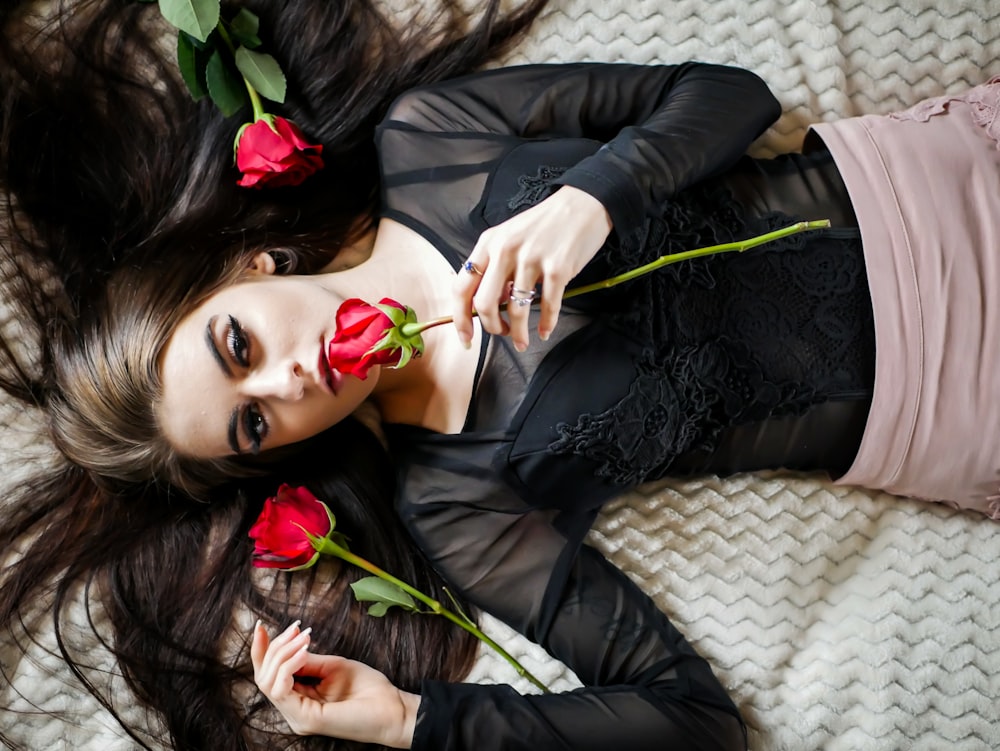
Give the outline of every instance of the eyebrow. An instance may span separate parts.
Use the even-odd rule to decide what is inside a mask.
[[[205,331],[205,341],[212,356],[227,378],[232,378],[232,372],[217,346],[214,330],[214,326],[218,316],[212,316],[208,321]],[[238,438],[239,406],[233,409],[228,422],[227,431],[227,441],[234,454],[241,454]]]

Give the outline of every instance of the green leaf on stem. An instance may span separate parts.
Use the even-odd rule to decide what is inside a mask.
[[[158,0],[161,13],[167,21],[177,28],[190,34],[201,41],[207,40],[208,36],[218,23],[220,15],[220,0]]]
[[[214,50],[211,55],[206,66],[206,81],[208,92],[212,100],[224,115],[228,117],[239,111],[246,103],[246,95],[245,88],[242,83],[226,64],[219,50]]]
[[[242,45],[250,49],[254,49],[260,46],[262,43],[258,35],[259,29],[259,19],[255,14],[245,8],[241,8],[237,14],[229,24],[230,34]]]
[[[325,539],[338,546],[345,551],[349,551],[349,538],[344,534],[336,530],[336,517],[328,506],[324,503],[323,505],[326,511],[327,516],[329,520],[329,530]]]
[[[407,311],[393,305],[378,303],[373,306],[386,315],[390,320],[394,326],[399,326],[407,321]]]
[[[235,58],[236,66],[249,83],[262,97],[278,103],[284,102],[286,91],[286,79],[277,61],[271,55],[254,51],[243,47],[236,49]]]
[[[328,516],[330,520],[330,531],[324,536],[318,536],[298,525],[307,537],[311,544],[318,552],[341,557],[340,551],[335,550],[332,546],[340,547],[344,552],[350,552],[349,545],[349,538],[341,532],[335,531],[335,517],[329,507],[323,504]]]
[[[349,538],[341,532],[332,531],[328,534],[326,539],[342,548],[346,551],[350,551],[349,544]]]
[[[396,606],[411,612],[417,612],[418,608],[415,599],[394,584],[374,576],[361,579],[350,585],[358,602],[375,602],[368,610],[369,614],[378,617],[384,616],[389,608]]]
[[[207,85],[205,79],[205,69],[207,65],[208,55],[196,45],[193,37],[184,31],[179,31],[177,42],[177,59],[180,72],[187,87],[193,98],[197,101],[208,94]]]

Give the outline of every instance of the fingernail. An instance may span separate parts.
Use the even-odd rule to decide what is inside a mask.
[[[307,628],[303,630],[300,632],[300,636],[303,635],[307,635],[311,633],[312,629],[312,627],[307,627]]]
[[[460,342],[464,349],[468,350],[471,349],[471,337],[463,333],[459,334]]]
[[[539,336],[542,341],[548,341],[548,340],[550,336],[551,332],[547,331],[540,331]]]
[[[286,630],[286,632],[290,632],[295,629],[301,624],[301,620],[296,620],[288,626]]]
[[[254,632],[260,629],[262,625],[262,621],[258,618],[253,628]]]
[[[522,352],[526,351],[527,347],[528,346],[523,343],[519,342],[514,342],[514,346],[517,352]]]

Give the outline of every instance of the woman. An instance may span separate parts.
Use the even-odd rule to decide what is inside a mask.
[[[735,715],[707,667],[617,574],[578,545],[597,507],[620,488],[667,473],[742,470],[778,466],[868,474],[870,485],[907,490],[924,487],[954,502],[988,509],[989,498],[977,487],[992,471],[975,452],[962,452],[969,476],[943,484],[921,452],[940,452],[942,436],[927,436],[922,392],[905,418],[913,427],[895,473],[869,463],[865,440],[898,451],[896,405],[868,407],[879,380],[866,268],[875,270],[874,301],[891,321],[907,321],[907,298],[889,287],[883,265],[913,259],[915,304],[924,309],[946,285],[926,263],[941,231],[912,237],[918,217],[906,192],[915,145],[923,146],[922,169],[946,157],[986,180],[997,177],[996,136],[983,112],[1000,98],[996,83],[890,118],[863,119],[818,129],[836,149],[837,161],[815,136],[812,151],[767,162],[739,161],[739,155],[777,113],[773,100],[754,75],[715,66],[640,67],[585,65],[505,69],[419,89],[396,102],[378,133],[384,200],[377,232],[350,268],[312,277],[277,278],[275,258],[262,253],[245,262],[246,271],[180,311],[159,353],[162,390],[154,416],[168,442],[189,460],[260,454],[307,439],[372,397],[381,410],[399,478],[397,508],[432,563],[472,601],[529,634],[577,670],[588,688],[567,697],[519,697],[503,688],[424,683],[419,696],[399,690],[363,666],[308,654],[309,634],[293,626],[269,644],[264,630],[254,630],[257,681],[297,730],[386,742],[401,747],[605,747],[617,741],[712,747],[742,744]],[[353,295],[398,297],[430,313],[454,305],[460,340],[431,339],[425,357],[399,371],[373,370],[365,380],[333,372],[327,354],[338,304]],[[611,275],[661,253],[683,232],[688,245],[706,244],[804,217],[830,217],[835,229],[781,248],[690,263],[673,273],[568,306],[555,326],[558,299],[567,280]],[[987,410],[995,389],[991,378],[971,396],[976,411]],[[875,254],[854,220],[856,206],[874,237],[889,235]],[[535,314],[522,304],[540,282],[550,303]],[[955,355],[927,339],[919,366]],[[445,274],[438,252],[458,271],[457,295],[437,281]],[[966,311],[961,326],[988,330],[990,315]],[[328,692],[297,688],[294,675],[321,677]],[[508,342],[468,327],[473,305],[488,332],[512,334]],[[971,242],[968,273],[992,278]],[[862,200],[873,192],[893,195],[900,212]],[[969,211],[963,227],[990,232],[988,218]],[[967,395],[968,372],[939,375]],[[598,708],[614,722],[583,722],[584,707]],[[882,184],[862,181],[882,156]],[[950,322],[925,315],[923,336]],[[905,403],[915,395],[906,382],[896,393]],[[955,188],[942,179],[940,202]],[[540,336],[529,341],[529,315]]]
[[[635,373],[679,348],[677,376],[698,390],[701,375],[718,378],[712,392],[764,371],[742,341],[734,351],[706,339],[712,332],[679,329],[698,320],[670,315],[641,332],[628,327],[637,308],[680,294],[685,305],[704,303],[717,295],[707,284],[667,279],[668,291],[658,281],[594,298],[562,314],[559,326],[531,345],[475,335],[473,348],[439,330],[422,357],[402,369],[371,371],[365,379],[334,373],[325,357],[338,305],[349,296],[395,295],[426,311],[450,305],[452,273],[437,249],[408,227],[421,226],[436,237],[469,229],[462,219],[449,226],[427,212],[463,218],[482,194],[433,186],[455,201],[420,202],[421,216],[404,215],[389,186],[428,191],[430,175],[491,185],[502,216],[527,207],[513,200],[523,188],[522,167],[535,158],[524,143],[544,145],[549,156],[576,160],[599,145],[591,139],[526,142],[519,133],[531,130],[535,114],[511,96],[535,103],[558,133],[577,121],[587,131],[614,131],[635,119],[648,135],[643,150],[712,155],[672,169],[679,188],[734,161],[777,113],[774,100],[756,76],[737,69],[692,64],[657,67],[589,65],[515,68],[449,83],[440,99],[421,91],[397,102],[379,136],[387,209],[368,247],[364,237],[333,261],[348,267],[317,275],[278,275],[290,252],[240,251],[210,275],[206,261],[165,276],[162,269],[177,262],[166,255],[118,275],[84,335],[91,343],[59,349],[59,445],[84,447],[74,458],[123,481],[168,476],[173,484],[218,482],[319,434],[311,451],[333,448],[324,435],[371,396],[381,412],[398,478],[397,508],[436,568],[466,597],[537,640],[574,669],[590,689],[566,696],[520,697],[505,687],[423,682],[418,710],[414,692],[369,695],[378,712],[344,706],[351,723],[332,730],[334,736],[406,747],[605,747],[623,740],[630,745],[682,743],[695,748],[741,747],[746,743],[738,714],[710,669],[662,614],[619,572],[579,543],[602,502],[635,482],[675,468],[675,460],[712,439],[733,417],[706,392],[701,412],[676,401],[636,455],[649,464],[625,463],[630,476],[597,477],[602,459],[570,447],[548,451],[564,417],[609,411],[625,396],[625,410],[644,403],[627,395]],[[484,109],[484,117],[525,112],[530,121],[504,131],[468,129],[457,148],[449,130],[442,150],[411,139],[440,134],[415,127],[423,105],[436,117],[472,122],[472,113],[445,108],[455,95]],[[723,235],[747,228],[735,202],[718,203],[724,188],[712,187],[676,207],[689,243],[698,231]],[[130,416],[131,436],[93,416],[93,394],[119,391],[129,400],[110,409]],[[535,206],[545,212],[580,199],[608,229],[605,209],[581,189],[568,185]],[[588,274],[603,274],[662,251],[662,244],[618,248],[623,260],[588,266]],[[551,106],[553,95],[576,91],[575,109]],[[645,158],[634,161],[628,178],[662,168]],[[842,254],[840,239],[817,243],[819,256]],[[720,227],[702,230],[702,208],[719,212]],[[431,159],[423,170],[392,162],[391,157]],[[737,267],[764,279],[766,270],[750,258]],[[114,457],[148,451],[144,464]],[[385,707],[406,709],[392,723],[386,723]],[[672,432],[670,421],[683,412],[688,426]],[[393,134],[405,140],[397,151],[384,146]],[[511,456],[499,474],[492,466],[499,454]],[[766,409],[755,400],[745,400],[738,409]],[[602,350],[610,369],[592,367]],[[581,380],[581,364],[601,386]],[[651,200],[659,200],[661,185],[650,182]],[[565,405],[551,403],[556,393],[571,397]],[[126,356],[110,368],[113,349]],[[570,232],[565,243],[575,249],[580,241]],[[626,131],[621,144],[640,146]],[[763,400],[781,393],[764,387]]]
[[[405,288],[410,303],[446,301],[421,285],[441,264],[421,241],[430,242],[457,267],[456,249],[472,247],[479,229],[453,203],[425,201],[430,186],[481,208],[484,222],[501,226],[474,249],[459,291],[460,331],[472,297],[488,331],[502,331],[496,308],[513,283],[512,346],[476,335],[483,360],[473,411],[465,414],[478,360],[445,343],[411,369],[348,387],[378,392],[393,448],[400,465],[400,510],[428,554],[471,598],[525,629],[602,687],[565,697],[518,698],[501,689],[424,684],[418,725],[412,697],[403,697],[400,731],[363,739],[434,747],[519,739],[533,747],[567,737],[601,747],[629,732],[651,744],[650,728],[680,735],[688,746],[742,744],[737,716],[707,667],[645,599],[586,549],[576,555],[580,538],[599,503],[628,484],[667,472],[786,465],[843,470],[852,460],[864,425],[872,380],[873,346],[863,263],[853,229],[851,204],[828,154],[733,166],[735,159],[776,113],[773,101],[753,75],[716,68],[616,69],[583,66],[559,71],[521,68],[418,93],[398,103],[380,134],[386,207],[370,254],[362,241],[348,249],[363,261],[330,276],[387,295],[400,278],[390,275],[405,258],[427,272]],[[151,474],[151,464],[177,482],[212,479],[203,463],[235,455],[307,437],[342,415],[308,409],[304,424],[255,401],[298,402],[307,389],[302,363],[321,368],[321,340],[311,336],[310,358],[283,359],[282,379],[246,385],[240,374],[256,351],[252,330],[230,312],[226,294],[253,288],[242,317],[253,315],[262,288],[289,295],[277,314],[300,302],[299,290],[329,294],[319,281],[272,279],[285,252],[237,258],[236,271],[204,279],[151,342],[140,363],[162,367],[162,395],[137,400],[179,460],[148,461],[126,477],[109,452],[96,471],[129,482]],[[635,264],[684,231],[687,241],[738,233],[804,212],[821,208],[841,229],[795,249],[689,266],[619,293],[582,301],[555,326],[552,307],[540,313],[547,342],[527,344],[524,300],[540,279],[548,297],[581,268],[589,279]],[[504,259],[505,236],[518,236],[517,210],[540,236],[564,202],[588,206],[579,254],[549,273],[529,242],[514,242],[518,260]],[[170,293],[149,300],[134,280],[152,276],[145,270],[119,284],[96,321],[116,323],[142,303],[165,308]],[[57,429],[89,422],[71,413],[94,399],[71,395],[81,373],[68,357],[58,360],[69,409],[57,420]],[[232,377],[191,411],[184,396],[204,396],[199,361],[216,367],[229,354]],[[781,346],[775,346],[773,331],[745,314],[755,308],[780,309]],[[273,314],[259,319],[270,345],[298,334],[300,317],[282,332]],[[583,722],[594,705],[613,711],[614,722]],[[613,226],[616,242],[592,264],[586,265]],[[101,341],[126,341],[122,335],[96,329],[87,333]],[[804,299],[788,304],[779,294],[801,288]],[[448,179],[479,187],[444,192]],[[284,641],[302,658],[303,636]],[[504,450],[501,478],[493,465],[498,445]],[[820,445],[796,438],[822,429]],[[564,139],[554,143],[531,140],[553,132]],[[832,272],[820,290],[816,266]],[[593,134],[613,142],[599,154]],[[642,128],[611,137],[632,120]],[[90,362],[108,363],[111,353],[103,350]],[[231,285],[234,274],[249,274],[253,280]],[[257,659],[262,658],[264,635],[257,630]],[[571,410],[550,402],[567,394]],[[515,107],[518,96],[539,107]],[[385,246],[409,250],[386,257]],[[816,320],[837,322],[824,332]]]
[[[268,598],[241,581],[248,578],[235,549],[253,517],[252,507],[232,501],[201,514],[175,499],[153,512],[148,505],[158,486],[148,481],[168,478],[172,486],[194,492],[223,479],[248,473],[246,457],[231,458],[230,436],[233,432],[239,453],[252,453],[258,447],[268,449],[284,436],[283,442],[303,437],[334,422],[324,413],[322,423],[308,423],[305,430],[290,431],[270,414],[269,437],[263,436],[256,414],[244,403],[236,413],[236,431],[227,428],[234,404],[227,401],[223,445],[226,456],[217,456],[220,423],[207,423],[204,431],[180,418],[199,419],[199,410],[188,414],[182,397],[207,384],[195,382],[195,374],[182,364],[174,374],[182,378],[178,391],[173,390],[174,379],[167,375],[171,390],[153,398],[149,388],[158,391],[158,351],[165,337],[170,334],[178,312],[188,312],[182,300],[197,301],[223,278],[250,273],[256,278],[273,280],[267,284],[292,285],[283,301],[298,304],[316,299],[300,297],[295,277],[277,278],[273,273],[277,268],[290,266],[296,256],[288,245],[322,245],[323,237],[308,214],[289,230],[283,230],[269,205],[270,216],[250,202],[249,214],[226,226],[228,205],[220,199],[207,200],[217,184],[207,181],[191,184],[180,183],[181,191],[158,217],[148,201],[141,206],[156,218],[156,231],[137,248],[130,249],[126,267],[112,278],[108,292],[92,301],[86,268],[63,274],[66,286],[76,285],[73,296],[86,300],[77,319],[51,340],[49,359],[55,381],[46,398],[58,447],[86,472],[77,471],[81,497],[90,490],[89,482],[98,481],[107,491],[93,500],[81,498],[75,513],[64,499],[65,490],[50,488],[51,503],[78,527],[74,530],[52,523],[62,543],[78,540],[56,562],[74,565],[65,581],[74,581],[98,566],[95,560],[108,545],[117,554],[99,561],[110,573],[111,604],[119,633],[115,646],[132,685],[147,703],[165,711],[175,746],[203,744],[206,737],[215,737],[215,746],[231,746],[233,738],[253,737],[250,730],[240,727],[242,711],[225,700],[237,678],[221,670],[211,657],[220,653],[233,602],[242,600],[272,623],[296,611],[311,624],[338,624],[320,639],[321,648],[353,656],[390,674],[392,682],[412,694],[419,690],[426,694],[419,727],[425,738],[406,739],[407,732],[372,735],[371,715],[358,714],[369,723],[360,729],[340,728],[337,733],[363,741],[436,747],[450,743],[464,743],[479,747],[491,737],[501,744],[516,737],[533,746],[550,744],[540,734],[550,722],[549,734],[587,735],[587,742],[605,748],[611,735],[619,743],[627,732],[639,745],[668,734],[685,736],[687,745],[742,747],[745,739],[738,714],[705,662],[697,656],[663,616],[622,575],[590,552],[575,556],[579,541],[600,501],[621,486],[603,482],[579,508],[554,520],[552,511],[533,511],[513,496],[507,503],[513,503],[501,516],[508,520],[518,519],[508,534],[533,534],[536,543],[519,554],[525,566],[519,587],[523,595],[509,601],[510,611],[501,615],[537,631],[535,636],[576,667],[582,676],[593,672],[593,681],[609,684],[605,689],[594,688],[584,694],[521,700],[502,687],[484,693],[479,687],[450,683],[420,683],[414,675],[455,679],[459,675],[469,653],[466,641],[447,664],[443,659],[449,648],[444,635],[426,634],[413,627],[397,624],[389,634],[373,632],[374,626],[346,630],[339,625],[350,619],[341,578],[327,591],[315,593],[313,600],[302,603],[296,590],[286,594],[279,589]],[[367,483],[351,479],[327,490],[313,486],[319,494],[334,502],[341,518],[346,510],[356,518],[350,529],[357,548],[409,579],[413,576],[413,565],[401,563],[408,555],[404,552],[387,559],[385,548],[393,546],[393,538],[381,539],[381,531],[360,515],[362,503],[350,504],[351,498],[384,498],[385,490],[362,473]],[[343,206],[343,213],[352,220],[335,228],[346,249],[334,257],[333,264],[350,265],[353,258],[368,258],[364,262],[330,276],[345,282],[369,278],[374,293],[380,279],[385,246],[392,247],[391,221],[385,219],[369,259],[364,235],[356,230],[366,226],[356,200]],[[755,77],[736,71],[717,70],[712,74],[732,78],[733,86],[748,86],[759,111],[740,127],[741,135],[717,139],[722,147],[715,168],[736,157],[776,113],[773,101]],[[207,320],[197,320],[196,349],[221,374],[217,364],[225,352],[238,360],[254,353],[255,342],[243,342],[239,322],[213,312],[214,324],[206,330]],[[467,402],[478,355],[449,337],[447,345],[435,349],[411,369],[398,372],[401,378],[430,373],[456,373]],[[636,77],[637,69],[621,79],[622,86],[642,85],[629,96],[635,100],[627,109],[646,107],[637,101],[647,92],[661,91],[663,101],[675,83],[689,77],[695,87],[705,87],[701,67],[653,70],[655,78]],[[445,262],[412,234],[404,241],[411,252],[395,252],[389,265],[408,259],[410,265],[393,271],[422,271],[419,277],[425,284],[447,272]],[[289,238],[274,256],[254,254],[243,256],[224,252],[234,239],[242,244],[254,234],[254,217],[264,213],[268,221],[257,220],[264,231],[276,225],[278,234],[247,243],[251,247],[269,248],[283,232]],[[20,593],[30,591],[30,583],[53,546],[51,538],[14,571],[20,588],[10,589],[9,603],[17,604]],[[162,573],[178,571],[183,552],[207,546],[208,551],[199,555],[195,588]],[[456,401],[440,400],[444,407],[427,413],[435,419],[448,421],[428,425],[439,431],[454,431],[464,418]],[[295,119],[313,135],[330,129],[324,121],[335,104],[330,101],[310,120],[305,105]],[[328,461],[320,465],[315,457],[329,455],[332,437],[326,436],[312,447],[312,459],[298,457],[302,467],[329,475]],[[483,427],[508,407],[516,392],[482,401],[484,412],[477,417]],[[488,513],[471,515],[483,536],[467,540],[481,546],[495,533],[498,509]],[[624,725],[618,720],[587,720],[587,709],[601,705],[630,715],[632,721]],[[619,635],[609,638],[603,613],[607,605],[622,611]],[[426,302],[447,302],[448,289],[423,284],[406,290],[430,295]],[[544,715],[512,721],[511,712],[524,702],[524,708],[551,706]],[[558,333],[554,332],[544,346],[553,348],[570,330],[570,314],[566,312]],[[477,721],[456,707],[471,703],[490,714]],[[421,638],[441,646],[415,662],[410,655],[420,653]],[[207,153],[213,141],[211,132],[196,143],[195,154]],[[318,366],[319,340],[310,343],[308,368]],[[272,472],[283,480],[293,480],[295,470],[283,465]],[[402,421],[415,422],[404,414],[415,403],[409,398],[398,401]],[[322,197],[327,212],[331,204],[328,191],[317,185],[314,204]],[[78,347],[82,337],[89,342],[108,341],[110,349]],[[478,531],[447,523],[463,538]],[[136,504],[136,485],[147,492],[146,504]],[[588,670],[584,667],[599,654],[606,656],[604,663]],[[496,354],[501,360],[513,354],[499,341]],[[163,123],[155,119],[150,128],[161,140]],[[132,227],[120,244],[127,248],[137,230]],[[560,611],[586,609],[582,616],[565,617]],[[517,390],[527,384],[507,381],[499,386]],[[357,446],[359,439],[354,434],[339,445]],[[360,470],[358,459],[344,455],[343,461]],[[327,165],[326,176],[337,175],[337,162]],[[217,359],[205,345],[209,329]],[[216,491],[215,498],[231,496],[231,487]],[[395,419],[390,404],[381,404],[390,420]],[[595,201],[582,193],[578,197],[595,209]],[[575,194],[568,188],[554,204]],[[94,523],[102,514],[110,517],[105,525]],[[214,257],[205,250],[213,245],[221,249]],[[353,383],[350,389],[363,392],[364,383]],[[278,309],[272,321],[284,320],[285,314]],[[260,303],[255,297],[243,319]],[[222,539],[216,548],[205,544],[211,539]],[[433,401],[440,398],[440,390],[426,395]],[[607,220],[598,215],[598,230],[602,222],[607,234]],[[452,736],[452,741],[439,742],[441,733]],[[554,721],[569,709],[568,721]],[[512,88],[507,85],[497,90],[508,96]],[[214,406],[223,404],[221,395],[212,398]],[[311,408],[304,413],[307,420],[316,416]],[[238,363],[230,360],[228,366],[235,374]],[[186,538],[199,541],[196,545],[180,543]],[[370,442],[360,447],[370,456]],[[535,610],[528,604],[534,600],[542,610]],[[164,266],[177,267],[164,276]],[[642,114],[621,112],[617,117]],[[205,603],[217,603],[221,606],[206,608]],[[289,326],[287,333],[299,330],[297,326]],[[162,366],[173,369],[173,359]],[[507,578],[502,566],[495,571]],[[204,436],[207,445],[195,445]],[[410,298],[412,304],[421,305],[421,300]],[[199,703],[189,697],[205,696]],[[158,179],[151,184],[172,184]],[[475,494],[477,488],[470,484],[467,489]],[[586,483],[586,477],[578,476],[576,481]],[[102,375],[111,375],[112,386]],[[259,465],[248,469],[259,474]],[[360,292],[351,282],[352,294]],[[598,82],[610,83],[599,74]],[[107,338],[110,326],[117,330]],[[123,515],[130,523],[119,524]],[[405,277],[395,274],[394,283]],[[266,283],[258,280],[244,286]],[[344,198],[354,197],[345,189]],[[613,295],[605,303],[615,304]],[[172,344],[182,345],[180,336]],[[460,734],[472,734],[463,741]],[[397,224],[399,234],[406,228]],[[375,273],[365,271],[375,265]]]

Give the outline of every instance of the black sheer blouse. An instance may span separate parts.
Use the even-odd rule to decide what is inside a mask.
[[[710,668],[644,593],[582,540],[601,505],[626,487],[661,473],[681,446],[677,426],[644,408],[624,412],[639,383],[671,387],[651,358],[649,336],[664,337],[635,323],[647,313],[650,297],[627,291],[594,295],[564,309],[555,335],[519,354],[501,337],[484,337],[474,393],[463,432],[451,436],[406,426],[388,426],[389,441],[399,468],[398,511],[432,562],[470,601],[514,627],[572,668],[586,687],[557,695],[520,695],[508,686],[424,682],[413,749],[469,751],[744,748],[746,735],[736,709]],[[500,69],[416,90],[398,100],[377,133],[383,181],[383,216],[401,222],[428,240],[458,269],[484,229],[543,199],[560,185],[573,185],[598,197],[608,209],[615,227],[610,248],[583,272],[594,279],[631,263],[625,239],[644,230],[678,192],[729,169],[780,112],[774,97],[753,73],[700,63],[672,66],[576,64]],[[615,434],[581,447],[580,436],[601,423],[592,416],[619,410]]]

